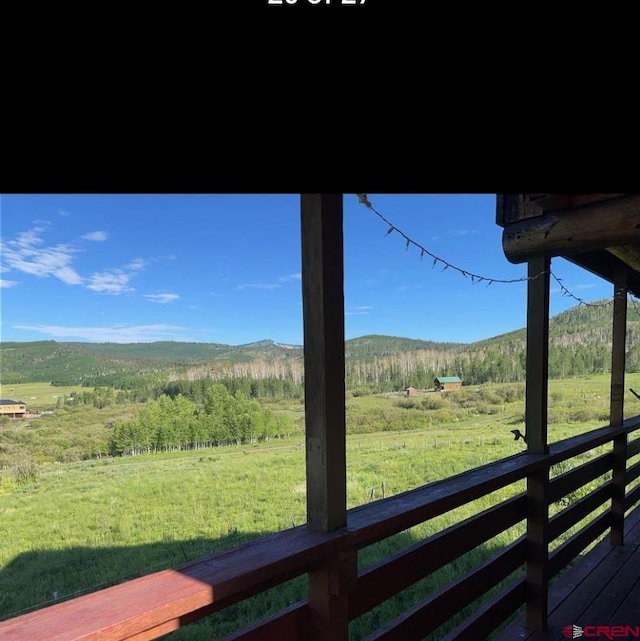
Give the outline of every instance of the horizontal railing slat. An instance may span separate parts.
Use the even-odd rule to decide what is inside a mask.
[[[612,453],[607,453],[591,461],[552,479],[549,484],[549,504],[557,501],[571,492],[583,486],[587,483],[599,477],[612,469],[613,457]]]
[[[463,608],[474,601],[507,577],[525,562],[525,537],[521,537],[501,552],[415,606],[372,634],[366,637],[365,641],[418,641],[444,623]]]
[[[308,613],[308,604],[305,600],[295,604],[284,610],[243,629],[222,638],[221,641],[272,641],[276,640],[299,641],[305,641],[308,637],[307,619]]]
[[[359,576],[356,590],[349,596],[349,619],[355,618],[469,551],[512,526],[526,517],[526,496],[522,494],[444,530],[425,541],[400,552],[369,569]]]
[[[631,458],[639,453],[640,453],[640,438],[636,438],[636,439],[629,441],[627,447],[627,458]]]
[[[640,462],[638,462],[627,469],[625,477],[625,485],[628,485],[640,476]]]
[[[629,492],[628,492],[625,498],[625,510],[631,509],[636,502],[640,501],[640,485],[639,485]]]
[[[305,572],[310,564],[322,558],[332,551],[346,545],[348,536],[343,532],[325,534],[301,526],[256,540],[234,549],[172,569],[152,574],[0,623],[0,638],[4,641],[32,641],[37,638],[52,641],[116,641],[133,638],[153,630],[161,635],[185,623],[237,602]],[[138,640],[155,637],[139,636]],[[188,616],[196,611],[198,616]]]
[[[525,602],[526,590],[525,579],[518,579],[488,602],[480,607],[478,611],[444,637],[441,641],[477,641],[485,638],[512,613]]]
[[[553,577],[567,565],[583,550],[610,526],[611,522],[611,512],[605,512],[573,536],[560,546],[550,555],[548,563],[549,578]]]
[[[588,515],[612,496],[612,483],[608,482],[579,500],[569,507],[552,517],[549,522],[549,540],[553,541],[570,528]]]

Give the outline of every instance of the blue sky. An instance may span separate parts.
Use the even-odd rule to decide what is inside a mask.
[[[299,195],[1,195],[0,200],[1,337],[3,341],[46,340],[108,342],[140,342],[168,340],[240,344],[268,338],[285,343],[302,344]],[[474,284],[452,270],[443,271],[414,247],[405,248],[404,240],[351,194],[344,195],[346,336],[350,338],[374,333],[442,341],[473,342],[525,326],[526,284]],[[526,266],[509,264],[501,250],[501,230],[495,223],[495,195],[368,195],[372,205],[399,229],[438,256],[466,270],[492,278],[518,278],[526,275]],[[554,259],[552,269],[575,294],[589,301],[611,296],[611,285],[561,259]],[[576,304],[553,287],[551,309],[553,315]]]

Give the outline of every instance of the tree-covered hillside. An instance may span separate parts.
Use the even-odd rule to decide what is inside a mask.
[[[81,385],[90,386],[111,385],[118,386],[118,382],[126,378],[153,373],[156,377],[195,376],[223,375],[227,372],[231,373],[236,369],[242,372],[256,362],[302,361],[302,350],[291,346],[282,346],[272,341],[237,346],[205,343],[170,342],[136,343],[132,344],[37,341],[3,343],[0,347],[2,382],[6,384],[47,381],[57,385]]]
[[[384,356],[404,352],[413,352],[422,350],[445,351],[467,346],[463,343],[453,343],[439,342],[383,335],[369,335],[345,341],[345,354],[347,359],[364,359]]]
[[[243,345],[169,342],[126,344],[41,341],[26,343],[5,343],[0,347],[2,383],[49,381],[57,385],[108,386],[130,390],[144,380],[165,383],[173,381],[228,378],[289,380],[299,390],[303,380],[303,351],[300,346],[279,344],[271,339]],[[352,389],[362,387],[379,391],[397,390],[407,386],[429,387],[435,376],[460,375],[466,383],[509,382],[524,380],[526,333],[521,329],[471,344],[438,342],[390,336],[372,335],[350,339],[345,343],[347,386]],[[555,378],[607,372],[610,366],[612,305],[601,307],[573,307],[550,320],[550,377]],[[640,315],[635,304],[629,306],[627,371],[640,371]]]

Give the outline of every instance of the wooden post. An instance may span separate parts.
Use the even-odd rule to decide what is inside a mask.
[[[549,450],[547,425],[548,405],[549,300],[550,284],[550,259],[544,258],[531,259],[528,263],[528,277],[527,322],[526,385],[526,410],[525,415],[528,450],[531,453],[547,454]]]
[[[349,641],[348,593],[355,585],[357,581],[357,552],[354,548],[343,552],[334,554],[320,563],[308,575],[309,584],[308,588],[309,606],[309,641]]]
[[[301,194],[302,279],[304,340],[307,506],[307,526],[315,530],[327,532],[346,526],[346,433],[343,266],[343,194]],[[321,560],[308,574],[309,616],[309,637],[311,641],[348,641],[348,591],[357,575],[355,551],[349,564],[339,554]]]
[[[528,265],[527,333],[526,376],[526,434],[529,453],[545,455],[549,452],[547,423],[548,403],[548,357],[550,266],[550,259],[545,256],[529,260]],[[549,468],[545,467],[527,477],[527,594],[526,613],[528,626],[536,631],[546,630],[548,611],[548,502]]]
[[[302,273],[304,340],[307,508],[307,522],[311,528],[327,532],[346,525],[346,439],[343,270],[343,209],[342,194],[301,194]]]
[[[614,282],[614,297],[612,339],[612,358],[610,408],[610,423],[613,427],[622,425],[624,418],[624,398],[627,304],[627,279],[625,270],[618,270],[615,275]],[[611,517],[612,515],[611,540],[612,545],[624,545],[624,521],[625,483],[627,452],[627,434],[615,437],[613,443],[612,496]]]

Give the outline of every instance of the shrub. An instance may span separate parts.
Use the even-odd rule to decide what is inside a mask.
[[[446,409],[441,409],[440,410],[436,410],[431,414],[432,424],[447,423],[453,422],[456,417],[456,414],[450,410]]]
[[[547,422],[549,425],[554,424],[565,422],[565,417],[562,413],[555,411],[549,409],[547,418]]]
[[[466,408],[472,407],[477,403],[476,393],[470,390],[461,390],[457,391],[451,391],[446,393],[448,399],[452,402],[457,404],[461,407]]]
[[[422,405],[423,409],[428,410],[436,410],[445,408],[448,404],[445,398],[440,395],[432,394],[425,397],[422,401]]]
[[[509,403],[524,399],[525,393],[525,386],[521,383],[516,385],[506,385],[498,387],[493,391],[506,403]]]
[[[396,406],[405,409],[415,409],[420,407],[420,404],[418,400],[411,398],[407,398],[405,399],[401,399],[394,404]]]
[[[500,413],[502,410],[502,406],[488,403],[484,402],[476,403],[475,412],[481,414],[492,415]]]
[[[33,460],[26,458],[16,462],[11,469],[12,474],[17,484],[26,484],[35,482],[37,479],[37,467]]]
[[[478,394],[479,398],[493,405],[501,404],[504,400],[503,396],[497,394],[495,390],[484,387],[478,390]]]
[[[569,420],[572,422],[586,422],[599,419],[599,413],[597,408],[581,408],[583,409],[573,410],[569,416]]]

